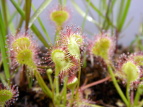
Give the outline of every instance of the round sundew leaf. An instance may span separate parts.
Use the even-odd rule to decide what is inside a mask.
[[[33,70],[36,66],[33,60],[33,54],[32,50],[28,49],[23,49],[25,50],[20,50],[17,54],[16,58],[18,63],[20,64],[24,64],[28,66],[29,67],[33,68]]]
[[[125,63],[124,63],[122,67],[122,71],[126,74],[128,82],[132,82],[137,80],[139,76],[138,67],[139,66],[136,66],[133,62],[129,61]]]
[[[73,65],[69,58],[68,58],[63,50],[58,49],[54,49],[52,53],[51,54],[51,58],[55,64],[56,72],[60,72],[59,73],[61,72],[61,76],[66,74],[67,73],[68,74],[69,69],[73,67]]]
[[[67,84],[67,88],[71,89],[75,89],[76,85],[77,87],[78,82],[78,78],[76,76],[72,76],[67,79],[69,79]]]
[[[96,56],[99,56],[106,60],[109,59],[109,55],[107,54],[109,54],[109,50],[111,45],[111,41],[109,39],[105,38],[100,38],[94,45],[92,49],[92,53]]]
[[[26,50],[22,50],[18,52],[16,57],[18,62],[21,64],[28,64],[29,60],[32,60],[32,51],[29,49],[24,49]]]
[[[13,95],[13,93],[9,90],[3,89],[5,90],[0,90],[0,104],[5,104],[8,100],[12,99]]]
[[[77,43],[70,43],[69,45],[68,43],[68,47],[69,53],[73,56],[74,56],[79,59],[80,57],[80,51],[79,47]]]
[[[133,59],[137,65],[142,66],[143,66],[143,56],[139,55],[135,56],[134,55]]]
[[[63,71],[64,68],[68,65],[69,61],[66,57],[65,52],[59,49],[55,49],[55,51],[54,49],[51,55],[52,59],[55,64],[57,69],[59,70],[57,71]]]
[[[81,35],[75,34],[70,37],[73,38],[74,38],[77,44],[81,45],[83,43],[83,39]]]
[[[68,50],[71,55],[76,57],[76,58],[80,59],[80,48],[79,47],[81,46],[79,45],[83,43],[83,40],[81,36],[79,35],[71,35],[68,42]]]
[[[51,56],[52,59],[54,63],[58,66],[60,66],[61,65],[62,66],[66,64],[64,64],[65,62],[64,63],[65,58],[65,54],[62,50],[58,49],[56,49],[52,51]]]
[[[62,26],[63,23],[67,20],[68,20],[69,16],[69,13],[67,11],[61,10],[56,11],[52,12],[50,16],[52,21],[54,21],[58,26]]]
[[[16,51],[20,50],[18,49],[22,49],[29,48],[31,44],[31,43],[30,39],[27,37],[23,37],[16,39],[12,44],[12,48]]]

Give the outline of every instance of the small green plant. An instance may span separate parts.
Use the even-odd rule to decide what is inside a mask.
[[[140,53],[134,53],[128,56],[124,54],[122,54],[119,60],[117,68],[116,76],[121,80],[123,84],[126,84],[126,95],[128,102],[128,104],[126,105],[130,106],[134,106],[138,104],[136,103],[140,100],[136,98],[134,99],[133,98],[132,100],[134,100],[134,103],[132,102],[131,101],[131,97],[130,94],[133,90],[137,89],[140,90],[140,87],[142,83],[141,76],[142,78],[142,72],[141,74],[142,68],[141,69],[142,63],[141,65],[142,61],[142,54]],[[139,91],[137,91],[135,97],[139,97],[140,93],[139,95]],[[142,105],[138,106],[141,107],[141,106]]]
[[[120,58],[119,60],[120,60],[118,64],[118,70],[117,75],[120,79],[121,77],[122,82],[127,84],[130,83],[128,84],[133,84],[133,82],[135,82],[139,81],[139,80],[141,76],[140,60],[142,60],[140,54],[138,57],[138,54],[134,53],[136,54],[132,54],[129,56],[127,56],[123,54]],[[139,58],[141,59],[138,59]]]
[[[32,69],[35,69],[36,68],[37,58],[36,54],[37,54],[36,50],[36,46],[32,40],[31,39],[30,35],[26,34],[19,34],[15,35],[14,34],[11,38],[10,36],[10,52],[12,59],[12,64],[13,64],[12,66],[16,64],[23,65],[25,65]]]
[[[30,35],[28,34],[18,34],[14,36],[12,35],[10,35],[14,37],[10,37],[11,39],[9,46],[10,44],[10,51],[12,63],[13,64],[15,65],[16,64],[28,67],[30,71],[30,74],[35,75],[35,76],[37,80],[41,86],[44,92],[50,97],[51,97],[51,93],[49,89],[50,88],[47,88],[45,83],[44,83],[42,78],[40,74],[39,73],[37,66],[39,62],[38,63],[37,49],[36,45],[35,45],[33,40],[32,42]],[[27,72],[24,72],[25,76]],[[24,74],[22,73],[21,73],[22,75]]]

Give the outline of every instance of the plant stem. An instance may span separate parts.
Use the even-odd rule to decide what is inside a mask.
[[[34,74],[39,84],[43,91],[49,98],[53,98],[51,90],[48,88],[43,79],[37,70],[36,71],[35,69]]]
[[[81,72],[81,67],[79,67],[78,77],[78,81],[77,90],[78,91],[80,84]]]
[[[71,90],[72,96],[70,102],[70,107],[72,107],[74,100],[74,89]],[[78,97],[78,93],[76,91],[76,97]]]
[[[140,98],[140,96],[142,91],[140,90],[143,90],[138,86],[137,90],[134,101],[134,106],[137,106]],[[141,91],[141,92],[140,92],[140,91]]]
[[[47,72],[46,72],[49,80],[52,91],[54,94],[54,89],[52,80],[51,75],[52,74],[50,74]]]
[[[59,94],[59,72],[60,72],[55,65],[55,72],[54,85],[56,89],[56,94]]]
[[[68,78],[67,75],[64,79],[64,86],[61,92],[61,96],[64,98],[62,100],[64,101],[62,101],[65,106],[67,102],[67,84]]]
[[[3,73],[0,73],[0,80],[4,86],[8,86],[7,81],[6,83],[5,77]]]
[[[126,96],[130,107],[130,82],[127,83],[126,92]]]
[[[130,94],[131,92],[130,97],[130,101],[133,106],[134,102],[134,90],[131,90]]]
[[[114,85],[120,96],[126,105],[129,106],[129,103],[122,91],[118,84],[112,69],[110,65],[108,65],[108,70],[112,79]]]
[[[89,84],[85,86],[83,86],[82,85],[81,90],[84,90],[88,88],[102,83],[110,79],[111,79],[111,77],[107,77],[105,78],[100,80]]]

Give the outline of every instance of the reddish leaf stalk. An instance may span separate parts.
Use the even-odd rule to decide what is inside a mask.
[[[82,85],[81,90],[84,90],[88,88],[102,83],[107,81],[108,80],[112,78],[109,76],[105,78],[95,82],[89,84],[85,86],[83,86]]]

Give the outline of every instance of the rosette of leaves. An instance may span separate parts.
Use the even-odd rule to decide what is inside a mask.
[[[25,65],[30,69],[36,69],[36,63],[38,62],[36,45],[34,43],[31,39],[30,35],[28,34],[16,34],[18,35],[13,35],[9,38],[10,44],[10,52],[12,64],[12,66],[21,65]]]
[[[68,77],[68,83],[66,84],[72,84],[77,83],[77,79],[75,79],[76,77],[75,78],[75,73],[76,73],[78,68],[76,64],[77,63],[76,60],[73,60],[75,59],[69,56],[68,55],[66,50],[62,48],[58,47],[57,48],[53,48],[51,52],[51,60],[53,61],[55,68],[55,75],[60,77],[60,78],[63,83],[64,78],[67,77]]]
[[[62,79],[67,76],[68,76],[68,81],[67,85],[70,85],[67,87],[71,87],[74,85],[72,84],[77,84],[78,82],[78,80],[76,76],[75,75],[79,70],[80,72],[81,61],[80,63],[81,59],[81,56],[80,49],[83,43],[83,37],[81,36],[81,32],[79,32],[79,29],[74,30],[74,27],[72,26],[67,26],[61,33],[60,38],[56,45],[57,48],[56,48],[52,50],[51,55],[52,61],[53,61],[55,65],[55,69],[56,73],[58,71],[59,73],[60,78]],[[57,71],[56,69],[58,69]]]

